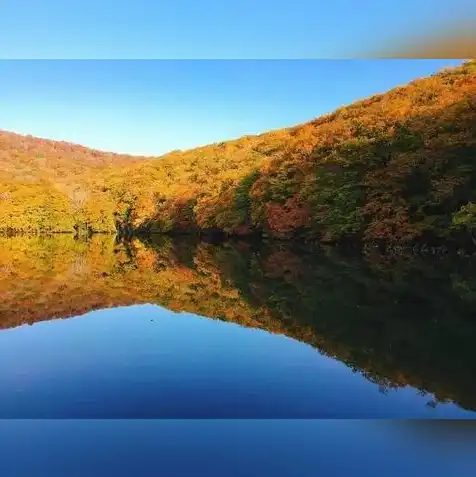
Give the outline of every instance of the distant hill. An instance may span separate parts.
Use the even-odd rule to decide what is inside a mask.
[[[471,241],[476,223],[476,119],[476,61],[470,61],[457,68],[446,70],[360,101],[302,125],[185,151],[175,151],[158,158],[142,158],[104,153],[65,143],[43,140],[0,132],[0,229],[26,232],[43,231],[140,232],[144,233],[216,231],[240,235],[255,233],[269,236],[327,241],[351,239],[408,242],[419,239]]]
[[[74,225],[81,222],[81,213],[88,214],[88,208],[99,198],[101,208],[106,201],[103,192],[105,179],[113,170],[125,168],[140,160],[131,156],[102,152],[66,142],[54,141],[0,131],[0,228],[30,232],[39,231],[74,232]],[[105,217],[103,225],[93,214],[85,215],[85,220],[91,220],[97,230],[114,230],[114,224]],[[107,213],[113,214],[112,203]]]

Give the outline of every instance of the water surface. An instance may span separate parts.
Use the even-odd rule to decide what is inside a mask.
[[[472,379],[476,370],[473,264],[467,260],[341,255],[334,250],[298,249],[279,245],[257,246],[245,243],[207,244],[187,240],[118,243],[110,236],[96,236],[88,241],[78,241],[69,236],[17,237],[0,239],[0,327],[0,417],[57,418],[211,418],[471,418],[476,416],[475,384]]]

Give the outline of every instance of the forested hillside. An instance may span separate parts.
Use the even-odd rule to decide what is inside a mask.
[[[257,233],[268,236],[328,241],[348,239],[410,242],[418,239],[471,241],[476,222],[476,61],[470,61],[461,66],[360,101],[303,125],[186,151],[175,151],[159,158],[138,158],[100,153],[76,146],[1,133],[0,140],[0,229],[16,231],[72,231],[77,230],[144,233],[218,231],[234,235]]]
[[[87,223],[96,231],[114,231],[113,217],[114,207],[110,197],[105,193],[106,178],[115,170],[123,168],[140,160],[129,156],[101,152],[65,142],[47,140],[0,131],[0,229],[7,230],[33,232],[41,231],[74,232],[74,227]]]

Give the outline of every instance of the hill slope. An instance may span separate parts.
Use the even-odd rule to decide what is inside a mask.
[[[101,152],[65,142],[47,140],[0,131],[0,229],[12,229],[16,231],[73,231],[75,225],[89,219],[95,230],[102,231],[115,229],[112,221],[113,203],[109,204],[103,192],[106,177],[114,170],[128,166],[140,160],[129,156]],[[89,209],[97,200],[100,204],[99,210],[104,209],[103,217]]]
[[[70,231],[81,228],[97,231],[177,232],[181,231],[218,230],[230,234],[247,234],[253,232],[286,238],[297,237],[332,241],[350,238],[367,240],[408,241],[421,238],[466,240],[476,223],[476,169],[476,62],[470,61],[455,69],[448,70],[358,102],[303,125],[186,151],[176,151],[159,158],[138,160],[127,156],[111,155],[63,145],[58,159],[55,144],[40,145],[32,138],[16,139],[24,142],[22,154],[23,173],[17,174],[18,155],[15,147],[0,134],[0,228],[21,231]],[[73,171],[74,181],[65,180],[69,170]],[[39,173],[25,174],[30,169]]]

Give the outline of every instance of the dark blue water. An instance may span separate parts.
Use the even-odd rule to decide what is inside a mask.
[[[430,421],[426,424],[419,421],[311,420],[48,420],[0,421],[1,470],[4,477],[104,477],[156,476],[179,477],[261,477],[265,476],[280,477],[349,476],[384,477],[474,477],[476,469],[474,447],[476,443],[476,427],[467,423],[463,425]]]
[[[317,349],[284,336],[184,313],[175,313],[155,305],[138,305],[94,311],[76,318],[43,322],[0,331],[0,418],[432,418],[472,418],[476,415],[451,403],[441,403],[434,407],[427,405],[432,396],[420,394],[411,386],[385,392],[377,385],[337,360],[321,355]]]

